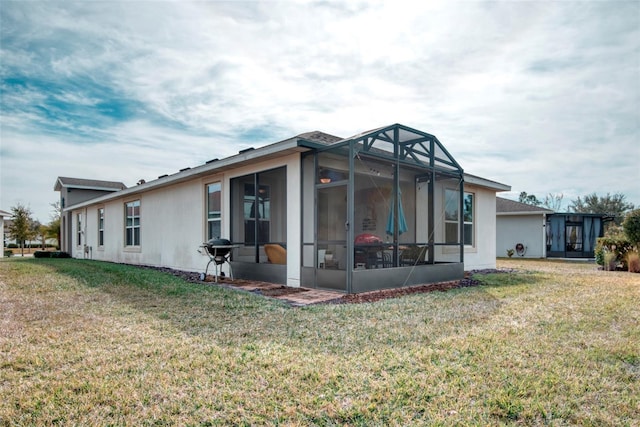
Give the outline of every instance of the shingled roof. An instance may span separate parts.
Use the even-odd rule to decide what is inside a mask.
[[[496,212],[498,215],[515,214],[550,214],[555,212],[552,210],[515,201],[499,197],[496,197]]]
[[[121,182],[96,180],[66,177],[58,177],[54,187],[54,191],[59,191],[63,188],[88,189],[94,190],[115,191],[122,190],[128,188]]]
[[[296,137],[319,143],[329,145],[342,140],[342,138],[332,135],[319,131],[314,131],[310,132],[307,132],[299,135]]]

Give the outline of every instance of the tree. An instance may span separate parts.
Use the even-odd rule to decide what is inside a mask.
[[[46,238],[53,238],[57,240],[57,247],[60,248],[61,244],[61,226],[60,228],[61,220],[61,211],[60,202],[58,201],[50,204],[54,211],[50,215],[50,221],[47,225]]]
[[[561,210],[563,195],[562,193],[556,194],[549,193],[545,198],[541,205],[545,207],[556,212],[558,212]]]
[[[532,195],[534,194],[529,195],[525,192],[521,192],[519,196],[519,202],[535,206],[539,206],[543,203],[539,201],[535,195]]]
[[[12,215],[13,219],[8,228],[9,234],[10,237],[18,241],[21,249],[21,255],[24,256],[24,246],[25,240],[29,239],[33,232],[32,226],[33,220],[31,217],[32,214],[30,209],[20,204],[11,208]]]
[[[42,224],[40,224],[38,230],[38,237],[40,240],[40,242],[42,250],[46,250],[46,241],[48,237],[48,234],[49,230],[48,225]]]
[[[636,209],[628,213],[623,222],[622,226],[628,239],[633,245],[640,246],[640,209]]]
[[[32,220],[30,224],[30,231],[29,235],[27,239],[30,241],[29,246],[30,248],[31,246],[31,241],[36,240],[40,240],[44,239],[40,232],[41,230],[42,225],[39,221],[35,220]]]
[[[60,230],[60,218],[52,219],[46,226],[46,230],[45,235],[47,239],[52,238],[50,239],[55,239],[57,243],[57,247],[60,248],[60,243],[61,245],[60,239],[61,235]]]
[[[608,192],[606,196],[599,196],[595,193],[584,196],[584,200],[580,197],[572,201],[569,206],[569,210],[578,213],[590,213],[605,214],[614,217],[616,224],[620,225],[625,212],[634,209],[634,205],[625,201],[625,195],[618,193],[611,195]]]

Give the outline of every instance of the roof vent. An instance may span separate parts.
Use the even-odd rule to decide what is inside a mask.
[[[160,179],[168,176],[168,174],[166,174],[158,176],[158,179]]]
[[[254,148],[252,147],[245,149],[239,151],[239,154],[244,154],[242,153],[248,152],[254,150]]]
[[[218,158],[214,158],[214,159],[209,160],[205,162],[205,164],[209,164],[211,163],[219,160]]]
[[[147,182],[143,179],[140,179],[137,183],[137,185],[140,185],[145,183]]]
[[[190,167],[185,167],[187,168],[180,169],[179,172],[181,172],[191,169]]]

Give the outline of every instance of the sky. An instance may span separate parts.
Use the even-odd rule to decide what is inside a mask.
[[[640,206],[640,1],[412,1],[365,2],[239,1],[121,1],[48,2],[0,0],[0,209],[8,211],[19,203],[30,208],[35,219],[47,224],[59,195],[53,188],[58,176],[120,181],[128,186],[216,158],[231,156],[242,149],[267,145],[314,129],[344,138],[396,122],[435,135],[468,173],[510,185],[513,191],[498,194],[516,200],[522,191],[542,199],[548,194],[562,195],[564,209],[579,196],[623,193],[627,201]]]

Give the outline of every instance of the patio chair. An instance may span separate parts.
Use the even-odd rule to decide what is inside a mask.
[[[269,263],[285,265],[286,261],[287,254],[285,248],[278,244],[264,244],[264,250],[267,256]]]
[[[402,251],[401,256],[401,266],[412,266],[416,265],[425,264],[425,258],[427,247],[425,246],[412,246]]]

